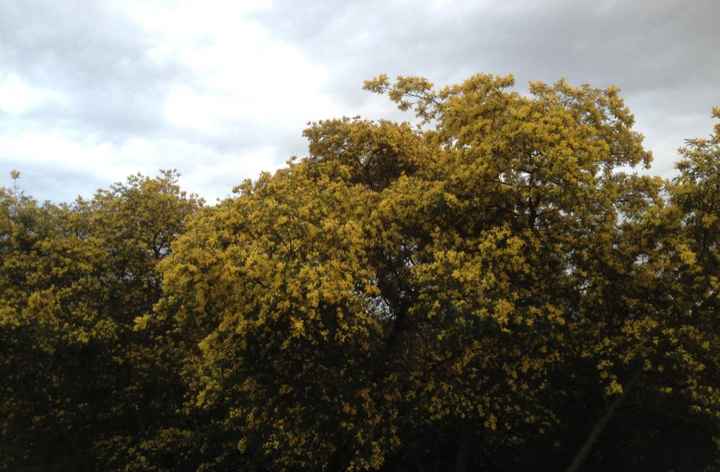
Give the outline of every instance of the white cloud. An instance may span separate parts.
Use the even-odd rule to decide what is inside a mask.
[[[271,1],[216,2],[196,1],[173,2],[146,0],[111,2],[108,13],[131,22],[127,28],[141,33],[132,43],[145,49],[138,54],[159,68],[174,68],[184,72],[170,77],[158,87],[158,95],[152,97],[159,109],[154,112],[162,121],[154,124],[160,129],[154,134],[132,130],[114,135],[58,120],[50,127],[18,122],[0,131],[0,159],[22,169],[26,165],[86,174],[91,182],[104,181],[110,183],[137,172],[153,175],[159,168],[177,168],[184,174],[183,182],[210,200],[229,194],[233,186],[266,170],[274,170],[290,156],[289,149],[273,141],[293,135],[301,142],[300,132],[308,120],[332,117],[342,113],[336,102],[321,91],[329,74],[324,66],[311,63],[300,49],[273,37],[272,31],[253,19],[252,14],[272,7]],[[60,95],[28,85],[14,75],[0,84],[0,100],[5,99],[7,109],[17,115],[52,103],[61,109],[60,115],[70,111]],[[114,103],[115,122],[131,118],[132,109],[123,107],[131,95],[113,89],[100,98]],[[76,190],[88,196],[94,189],[85,188]],[[119,56],[113,63],[121,66],[126,59]],[[42,198],[58,198],[53,195],[41,195]]]
[[[177,4],[161,1],[133,3],[126,12],[146,33],[152,45],[149,54],[155,61],[175,63],[192,71],[192,79],[167,84],[168,93],[164,107],[164,115],[173,125],[207,133],[212,136],[232,131],[238,123],[251,122],[256,126],[275,128],[295,126],[307,120],[309,114],[330,115],[338,111],[329,98],[321,92],[329,74],[324,66],[311,63],[300,49],[273,37],[272,31],[255,20],[252,14],[271,8],[273,2],[260,0],[238,2],[224,2],[188,1]]]
[[[63,105],[67,105],[67,98],[60,93],[54,90],[38,87],[34,87],[21,79],[17,74],[11,73],[0,74],[0,113],[5,113],[13,115],[21,115],[29,112],[48,104]]]
[[[262,172],[276,170],[284,160],[275,146],[262,146],[242,149],[236,152],[223,152],[208,146],[179,139],[159,139],[136,137],[117,143],[107,142],[92,136],[69,135],[67,131],[37,130],[26,130],[18,132],[0,134],[0,168],[6,173],[12,168],[46,168],[49,172],[61,170],[63,175],[86,175],[90,182],[105,182],[105,186],[113,182],[124,180],[126,176],[140,172],[146,175],[155,175],[158,170],[175,168],[181,172],[183,185],[189,190],[199,192],[210,202],[229,195],[233,187],[246,178],[254,178]],[[62,195],[49,195],[54,199],[71,199],[79,193],[89,197],[95,188],[71,189],[65,188]],[[33,183],[28,177],[22,181],[24,188],[32,187]]]

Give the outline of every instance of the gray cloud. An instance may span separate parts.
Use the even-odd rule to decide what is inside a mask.
[[[152,133],[163,127],[161,102],[166,83],[187,73],[174,64],[158,64],[149,58],[147,52],[150,45],[140,29],[105,5],[97,2],[77,0],[58,2],[47,0],[32,0],[21,2],[0,2],[0,65],[3,70],[15,72],[32,86],[52,90],[66,97],[67,101],[47,105],[36,110],[28,118],[45,126],[72,127],[113,140],[121,139],[129,135]]]
[[[95,178],[85,173],[69,171],[60,166],[49,167],[45,165],[7,160],[0,160],[0,185],[11,188],[13,184],[8,176],[12,170],[23,169],[16,185],[18,189],[40,200],[51,200],[55,202],[72,202],[78,195],[78,189],[86,189],[91,190],[107,186],[107,182]]]
[[[647,144],[656,149],[658,170],[667,173],[674,157],[674,148],[682,144],[684,138],[707,134],[710,129],[709,113],[712,106],[720,103],[720,33],[717,28],[720,6],[718,0],[700,0],[689,2],[677,0],[609,1],[580,0],[485,2],[446,2],[441,6],[431,6],[431,2],[339,2],[327,0],[308,8],[301,2],[281,0],[262,18],[277,34],[302,45],[312,58],[333,68],[334,76],[330,92],[352,103],[361,103],[365,98],[358,90],[362,81],[379,73],[424,75],[437,83],[458,81],[475,72],[514,73],[521,89],[530,80],[554,81],[562,77],[576,83],[590,83],[597,86],[619,85],[638,119],[638,126],[648,137]],[[660,144],[650,138],[665,137]],[[676,141],[670,146],[667,137]],[[681,121],[681,129],[673,128]]]
[[[211,197],[225,195],[240,177],[256,171],[260,163],[246,161],[262,154],[262,166],[275,167],[291,155],[305,152],[301,132],[304,121],[345,113],[398,117],[390,104],[361,90],[362,81],[380,73],[424,75],[439,84],[457,82],[475,72],[514,73],[522,90],[528,80],[587,82],[597,86],[619,85],[657,159],[654,171],[670,175],[676,148],[687,138],[710,132],[709,108],[720,103],[720,37],[715,24],[720,15],[718,0],[639,0],[635,1],[547,0],[436,2],[392,1],[275,0],[271,8],[247,17],[268,33],[215,39],[216,24],[193,23],[194,40],[210,44],[188,60],[182,31],[159,37],[125,11],[123,2],[26,0],[22,2],[0,2],[0,78],[14,76],[30,87],[56,94],[19,113],[8,113],[0,104],[0,185],[7,185],[6,169],[17,167],[25,172],[25,188],[41,198],[68,199],[69,192],[90,194],[96,187],[124,177],[120,173],[175,167],[184,171],[192,189]],[[30,161],[21,152],[34,134],[51,133],[69,140],[61,160]],[[198,94],[199,111],[186,113],[183,119],[201,119],[202,126],[177,124],[167,112],[167,100],[179,84]],[[223,53],[221,67],[210,68],[196,65],[205,52]],[[313,84],[313,67],[325,71],[324,79]],[[238,20],[237,33],[255,28]],[[156,54],[167,46],[180,54]],[[253,72],[257,76],[246,85],[241,81]],[[263,73],[268,74],[268,87],[263,89]],[[165,3],[168,12],[176,8],[170,1]],[[259,114],[266,100],[269,112]],[[272,47],[252,42],[273,41]],[[113,172],[101,172],[103,167],[113,166]],[[250,60],[266,60],[259,67]],[[216,83],[227,72],[230,79]],[[209,4],[203,8],[226,8]]]
[[[720,43],[716,22],[720,14],[720,3],[714,0],[700,0],[689,2],[674,0],[611,1],[599,2],[593,0],[509,1],[503,6],[498,2],[445,2],[445,6],[432,7],[430,2],[385,1],[353,2],[319,1],[309,8],[303,3],[281,0],[262,17],[275,33],[301,44],[320,62],[340,66],[358,74],[356,82],[377,71],[424,74],[436,77],[438,81],[457,80],[473,72],[513,73],[523,80],[555,80],[561,76],[580,82],[620,84],[628,93],[669,88],[695,88],[699,85],[716,84],[720,74],[720,57],[715,53]]]

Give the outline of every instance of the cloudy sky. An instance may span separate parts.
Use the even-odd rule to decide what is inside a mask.
[[[300,0],[104,0],[0,0],[0,185],[9,185],[9,170],[22,171],[21,187],[39,199],[70,200],[138,172],[153,176],[158,169],[176,168],[183,174],[182,185],[210,199],[226,196],[241,179],[281,166],[291,155],[303,155],[306,147],[300,133],[308,121],[345,115],[372,118],[402,118],[388,101],[361,91],[362,81],[382,73],[425,76],[440,85],[459,81],[475,72],[514,73],[521,91],[529,80],[555,81],[563,76],[573,82],[620,86],[655,157],[654,173],[671,176],[677,148],[686,139],[711,132],[710,108],[720,104],[720,0],[414,0]]]

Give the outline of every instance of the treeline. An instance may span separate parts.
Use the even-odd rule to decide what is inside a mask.
[[[0,471],[399,471],[652,470],[711,471],[720,461],[720,124],[709,138],[690,140],[680,151],[677,176],[668,180],[635,171],[652,161],[617,90],[532,83],[528,95],[512,91],[513,78],[477,74],[461,84],[438,89],[422,78],[376,78],[364,86],[415,112],[419,125],[347,118],[313,123],[306,131],[309,156],[237,187],[234,196],[212,206],[178,188],[178,174],[169,170],[152,179],[139,175],[70,204],[41,203],[21,192],[22,180],[0,192]]]

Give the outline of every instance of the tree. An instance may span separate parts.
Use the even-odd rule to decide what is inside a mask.
[[[690,140],[680,151],[677,178],[666,180],[637,172],[652,160],[617,89],[532,82],[526,95],[513,91],[513,78],[479,74],[457,85],[437,88],[424,78],[381,76],[365,83],[365,89],[386,95],[403,110],[413,112],[415,124],[343,118],[312,123],[305,131],[309,155],[236,187],[234,196],[210,207],[179,189],[175,171],[148,178],[138,175],[72,204],[39,203],[17,189],[0,189],[0,375],[0,470],[252,471],[412,471],[527,470],[540,464],[548,470],[712,470],[720,465],[720,325],[720,124],[709,138]]]
[[[461,471],[501,463],[510,470],[535,456],[558,468],[586,462],[603,430],[621,412],[615,401],[630,389],[634,399],[661,398],[668,386],[657,361],[674,341],[653,342],[664,329],[679,329],[692,352],[705,345],[695,321],[678,326],[658,295],[667,271],[658,265],[676,230],[656,231],[671,224],[665,215],[680,211],[665,203],[662,180],[625,170],[652,161],[617,90],[531,82],[529,96],[510,91],[513,78],[477,75],[458,85],[435,89],[426,79],[401,77],[393,84],[384,75],[366,83],[368,90],[387,94],[402,110],[414,110],[420,125],[347,119],[318,122],[306,130],[310,154],[279,172],[239,186],[236,196],[196,219],[161,266],[166,280],[164,309],[175,313],[190,337],[196,337],[194,392],[199,409],[212,416],[223,441],[214,464],[221,468],[357,470],[434,465]],[[578,423],[567,401],[589,401],[588,418]],[[682,360],[672,372],[698,373],[691,361]]]
[[[4,380],[0,404],[2,457],[0,467],[9,470],[94,470],[110,468],[112,456],[142,449],[142,443],[159,430],[174,426],[166,420],[183,401],[177,363],[169,355],[172,345],[156,345],[163,333],[154,338],[145,332],[134,330],[136,318],[149,314],[160,295],[160,278],[155,266],[169,253],[171,240],[183,230],[184,220],[198,209],[202,201],[179,190],[175,172],[164,172],[155,180],[136,175],[108,190],[101,190],[90,200],[79,199],[74,205],[40,204],[18,192],[4,190],[0,196],[0,252],[3,256],[0,271],[0,334],[2,341],[0,367]]]

